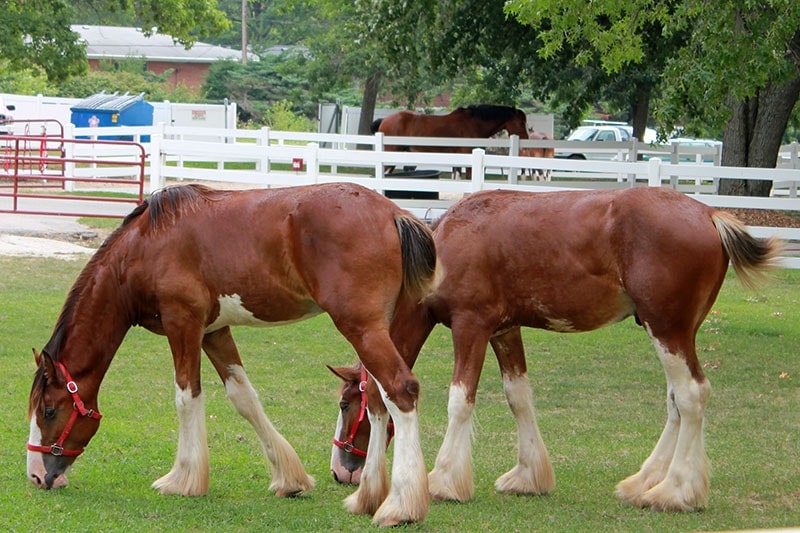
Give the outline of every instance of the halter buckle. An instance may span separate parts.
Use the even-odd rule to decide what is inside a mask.
[[[63,453],[63,447],[56,444],[54,444],[50,446],[50,451],[51,455],[56,456],[61,456]]]
[[[78,387],[76,382],[71,380],[66,383],[66,387],[67,391],[71,394],[74,394],[78,392]]]

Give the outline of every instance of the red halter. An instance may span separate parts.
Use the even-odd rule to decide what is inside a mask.
[[[68,449],[64,449],[63,445],[72,429],[79,416],[87,416],[99,421],[103,417],[100,413],[92,409],[87,409],[78,394],[78,386],[61,362],[55,361],[66,379],[66,388],[73,399],[73,411],[64,429],[55,444],[48,446],[37,445],[30,443],[27,444],[27,449],[34,452],[49,453],[56,456],[76,457],[82,453],[85,449],[74,450]]]
[[[359,390],[361,394],[360,403],[360,409],[358,418],[351,428],[346,441],[342,441],[334,437],[333,444],[348,453],[352,453],[361,457],[366,457],[367,452],[354,446],[354,439],[360,424],[364,419],[367,407],[367,396],[366,392],[367,376],[366,370],[362,365],[361,376],[361,380],[359,384]],[[387,447],[388,447],[394,434],[394,426],[392,421],[390,420],[387,427]]]

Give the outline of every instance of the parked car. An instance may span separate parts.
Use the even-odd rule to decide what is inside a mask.
[[[3,100],[2,96],[0,96],[0,135],[7,135],[12,133],[11,128],[11,123],[13,122],[13,118],[10,112],[15,110],[15,105],[6,105]]]
[[[597,124],[580,126],[571,132],[566,139],[568,141],[591,142],[627,142],[631,140],[630,131],[624,125],[610,125]],[[587,160],[587,155],[579,152],[569,153],[562,153],[555,156],[561,158]],[[593,159],[612,159],[616,157],[609,152],[608,154],[590,154],[589,157]]]

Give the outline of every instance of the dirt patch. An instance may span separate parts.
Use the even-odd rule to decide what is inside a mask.
[[[723,210],[732,214],[745,224],[751,226],[779,227],[790,228],[800,228],[800,214],[795,212],[790,212],[775,210],[747,209],[735,208],[724,208]]]

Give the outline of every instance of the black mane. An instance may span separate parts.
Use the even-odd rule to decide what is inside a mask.
[[[460,109],[468,111],[472,117],[481,120],[503,120],[503,121],[511,119],[519,110],[514,107],[500,105],[483,104],[479,105],[471,105],[466,108],[458,108]]]

